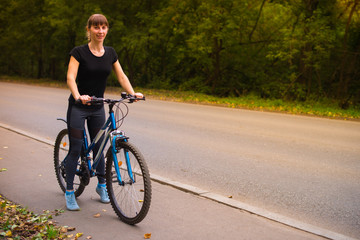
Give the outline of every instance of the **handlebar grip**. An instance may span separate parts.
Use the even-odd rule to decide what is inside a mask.
[[[88,101],[88,103],[93,104],[100,104],[104,102],[104,98],[98,98],[94,96],[92,96],[90,101]]]
[[[99,104],[104,102],[104,99],[102,98],[98,98],[94,96],[92,96],[90,101],[85,102],[88,104]],[[76,99],[78,100],[75,100],[75,104],[77,105],[81,105],[83,104],[81,100],[80,99]]]
[[[92,96],[91,99],[91,101],[96,101],[101,102],[105,100],[102,98],[98,98],[94,96]]]
[[[141,100],[145,101],[145,96],[141,97],[143,98],[136,98],[136,100]]]
[[[129,98],[129,103],[133,103],[135,101],[144,100],[145,102],[145,96],[144,96],[141,98],[137,98],[136,96],[130,95],[128,95],[132,97]]]

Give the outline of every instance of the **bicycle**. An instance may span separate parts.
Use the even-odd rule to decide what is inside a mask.
[[[91,178],[97,175],[95,170],[108,142],[110,142],[105,158],[105,170],[106,186],[112,207],[119,218],[124,222],[131,225],[141,222],[146,216],[149,210],[151,201],[151,182],[148,167],[143,156],[137,148],[127,140],[130,140],[119,128],[128,114],[129,110],[127,103],[131,103],[138,100],[145,100],[145,97],[140,99],[122,92],[120,100],[97,98],[93,97],[89,104],[108,104],[109,110],[109,116],[101,129],[91,143],[88,142],[86,130],[84,130],[83,137],[83,145],[76,172],[74,183],[74,188],[75,196],[79,197],[89,183]],[[64,160],[69,150],[69,142],[68,129],[63,129],[58,134],[55,142],[54,153],[54,166],[57,180],[64,194],[66,190],[66,176],[65,167],[66,163]],[[92,151],[94,147],[101,140],[100,148],[96,156],[92,157]],[[58,118],[58,120],[66,122],[64,119]],[[125,110],[120,108],[125,105]],[[116,109],[114,113],[114,106]]]

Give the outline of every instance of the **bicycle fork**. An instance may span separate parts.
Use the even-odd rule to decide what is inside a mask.
[[[124,151],[124,155],[126,163],[127,168],[127,172],[130,178],[130,182],[125,182],[123,181],[121,176],[120,171],[121,162],[118,161],[117,156],[118,151],[116,147],[118,141],[125,142],[127,142],[127,137],[120,131],[115,131],[111,133],[112,137],[111,146],[115,170],[117,174],[117,180],[119,184],[123,186],[126,184],[131,184],[135,183],[135,179],[133,173],[130,161],[129,153],[127,149],[123,149]]]

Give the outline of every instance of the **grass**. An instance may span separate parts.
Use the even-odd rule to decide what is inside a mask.
[[[349,120],[360,120],[360,106],[351,105],[348,109],[341,109],[336,101],[329,99],[325,99],[318,101],[315,100],[302,102],[298,101],[286,101],[279,99],[264,99],[253,95],[249,95],[240,97],[228,97],[224,98],[192,92],[148,89],[143,89],[137,88],[136,90],[143,93],[148,98],[161,100],[201,104],[234,108],[248,109],[252,110],[263,111],[279,112],[291,114],[313,116]],[[67,87],[65,82],[54,81],[49,79],[30,79],[0,76],[0,81],[24,83],[37,85],[63,88]],[[108,87],[106,92],[113,93],[119,93],[121,88],[114,87]]]
[[[294,102],[290,101],[285,101],[278,99],[264,99],[251,95],[240,97],[231,97],[223,98],[190,92],[163,91],[159,90],[149,90],[145,89],[141,91],[149,96],[163,100],[194,103],[201,104],[214,105],[232,108],[238,108],[262,111],[281,112],[290,114],[303,115],[351,120],[360,120],[360,106],[356,107],[352,106],[348,109],[342,109],[339,107],[337,102],[331,100],[317,101]]]

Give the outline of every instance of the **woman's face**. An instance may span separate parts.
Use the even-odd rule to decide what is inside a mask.
[[[90,29],[88,29],[88,30],[90,34],[90,40],[96,42],[103,42],[106,36],[108,31],[108,27],[107,26],[103,24],[104,25],[92,25]]]

